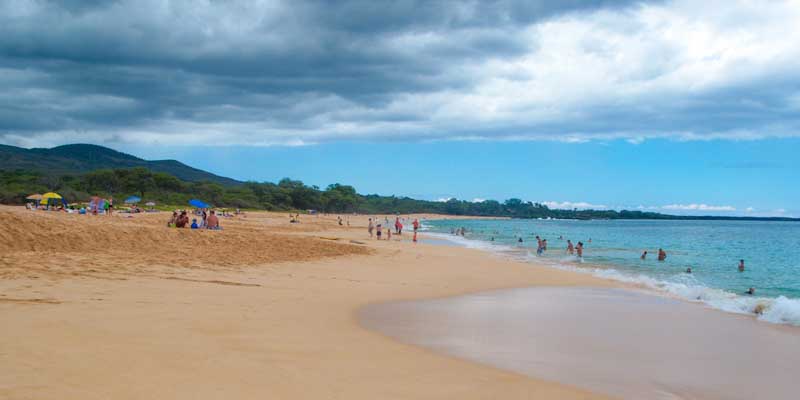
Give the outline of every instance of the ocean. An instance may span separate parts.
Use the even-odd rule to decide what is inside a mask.
[[[528,262],[540,263],[555,268],[573,270],[620,281],[642,285],[665,295],[695,302],[702,302],[714,308],[729,312],[749,314],[760,311],[759,319],[770,322],[800,326],[800,223],[791,222],[739,221],[580,220],[425,220],[422,228],[430,236],[447,240],[466,247],[477,248]],[[583,260],[565,253],[568,238],[574,243],[584,242]],[[548,249],[541,255],[536,254],[536,235],[548,241]],[[665,261],[656,261],[658,248],[663,248],[668,255]],[[463,237],[450,233],[462,227],[467,230]],[[740,259],[745,259],[745,272],[739,272],[737,268]],[[749,287],[755,288],[755,295],[744,294]],[[649,253],[645,260],[639,259],[645,249]],[[692,274],[685,272],[691,266]]]

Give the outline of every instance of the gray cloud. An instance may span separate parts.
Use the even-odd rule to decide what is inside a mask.
[[[0,3],[0,142],[25,145],[44,145],[71,141],[180,143],[211,141],[218,143],[295,144],[340,140],[532,139],[539,140],[644,139],[656,136],[688,140],[715,138],[751,139],[767,136],[795,136],[800,132],[797,45],[769,43],[784,27],[793,26],[792,13],[777,13],[780,6],[794,11],[790,4],[775,4],[775,12],[749,12],[746,5],[729,5],[727,15],[698,15],[689,3],[620,1],[402,1],[385,3],[368,1],[317,2],[119,1],[19,1]],[[735,36],[738,25],[754,29],[740,40]],[[743,46],[739,53],[731,52],[727,41]],[[695,41],[709,45],[699,55]],[[671,27],[686,37],[666,34]],[[764,28],[763,21],[770,21],[774,29]]]

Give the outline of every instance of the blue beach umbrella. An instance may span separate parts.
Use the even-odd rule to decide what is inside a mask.
[[[135,204],[140,202],[141,200],[141,198],[137,196],[130,196],[129,198],[125,199],[124,203],[127,204]]]
[[[210,208],[210,206],[204,202],[200,200],[196,199],[192,199],[187,203],[192,206],[198,208]]]

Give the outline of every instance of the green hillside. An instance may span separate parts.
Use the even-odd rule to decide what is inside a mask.
[[[38,172],[45,175],[63,175],[80,174],[100,169],[128,168],[143,167],[155,172],[161,172],[169,174],[187,182],[199,182],[206,181],[226,185],[235,185],[241,182],[194,168],[174,160],[163,160],[149,161],[102,146],[87,144],[70,144],[49,149],[41,148],[28,149],[0,144],[0,169],[6,171],[21,170]]]

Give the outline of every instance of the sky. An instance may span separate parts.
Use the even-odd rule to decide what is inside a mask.
[[[286,176],[323,187],[334,181],[353,185],[362,193],[396,194],[428,199],[502,199],[514,197],[564,208],[623,208],[687,214],[800,215],[800,191],[795,184],[800,134],[800,5],[797,1],[653,1],[303,1],[9,0],[0,2],[0,143],[26,147],[49,147],[67,143],[95,143],[143,157],[176,159],[209,171],[243,180],[276,180]]]

